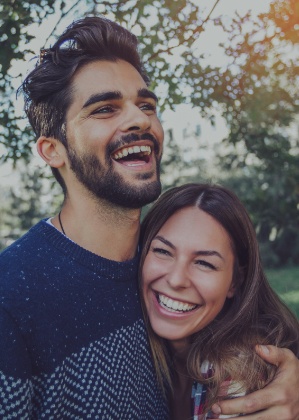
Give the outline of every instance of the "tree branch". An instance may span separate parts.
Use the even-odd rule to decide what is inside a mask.
[[[198,34],[203,31],[204,27],[204,26],[208,21],[209,20],[211,15],[220,1],[221,0],[216,0],[212,8],[207,16],[200,26],[199,26],[195,29],[194,30],[190,36],[181,43],[179,41],[178,45],[173,46],[166,49],[161,49],[159,50],[148,58],[148,60],[151,60],[158,56],[159,54],[164,53],[170,53],[170,51],[189,41],[193,38]]]
[[[82,0],[77,0],[67,11],[63,12],[62,13],[60,17],[56,23],[55,26],[49,35],[46,39],[44,45],[46,45],[48,41],[54,33],[55,28],[57,27],[66,15],[78,5],[81,1]]]

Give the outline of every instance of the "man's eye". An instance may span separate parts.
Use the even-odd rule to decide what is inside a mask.
[[[145,103],[140,105],[140,109],[143,111],[149,111],[156,112],[156,105],[154,105],[150,103]]]
[[[98,108],[92,112],[92,115],[99,114],[105,114],[110,113],[114,111],[114,108],[110,106],[105,106]]]

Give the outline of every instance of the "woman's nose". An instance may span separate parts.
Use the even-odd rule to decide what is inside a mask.
[[[173,267],[171,271],[167,274],[167,282],[171,288],[175,289],[186,288],[190,286],[191,280],[189,276],[187,267],[183,264],[178,263],[173,265]]]

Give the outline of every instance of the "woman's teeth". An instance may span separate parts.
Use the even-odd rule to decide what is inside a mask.
[[[160,294],[158,294],[158,301],[161,306],[171,312],[182,313],[191,311],[197,307],[199,305],[193,305],[183,302],[171,299],[164,295]]]

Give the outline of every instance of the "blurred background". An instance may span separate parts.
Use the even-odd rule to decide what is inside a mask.
[[[247,208],[256,228],[263,260],[270,282],[290,308],[299,316],[299,2],[295,0],[149,0],[26,0],[2,0],[0,7],[0,153],[1,157],[0,178],[0,249],[4,249],[40,219],[56,213],[62,202],[62,193],[34,149],[35,139],[24,115],[22,98],[15,95],[23,77],[37,64],[40,48],[51,46],[55,39],[73,20],[88,15],[103,15],[122,24],[139,37],[142,57],[151,80],[151,87],[159,97],[159,112],[165,131],[165,143],[162,175],[163,189],[186,182],[201,181],[216,182],[229,187],[237,193]]]

